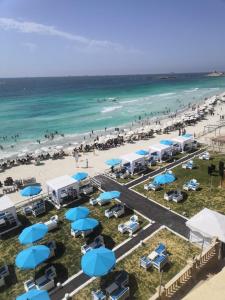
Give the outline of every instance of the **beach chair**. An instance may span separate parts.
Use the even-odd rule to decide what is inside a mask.
[[[89,203],[90,204],[93,206],[97,205],[97,204],[99,200],[99,198],[90,198]]]
[[[196,191],[198,189],[200,184],[198,183],[196,179],[191,179],[191,180],[187,182],[183,185],[183,189],[187,191],[191,191],[189,190]]]
[[[119,203],[120,204],[116,204],[110,208],[106,210],[105,211],[105,216],[108,218],[110,218],[114,216],[117,218],[125,213],[125,210],[124,205]]]
[[[152,259],[152,264],[155,268],[159,270],[159,273],[168,262],[168,255],[158,255],[153,261]]]
[[[146,256],[142,256],[140,259],[140,266],[145,269],[147,270],[148,269],[152,266],[152,263],[150,259]]]
[[[98,290],[96,291],[92,291],[91,294],[91,299],[94,300],[104,300],[106,299],[106,295],[104,294],[102,290]]]
[[[130,297],[130,291],[128,286],[126,287],[121,287],[116,290],[112,293],[110,294],[109,299],[112,300],[122,300],[129,299]]]
[[[36,289],[36,286],[34,281],[33,278],[30,278],[30,279],[24,282],[24,288],[26,292],[27,292],[32,289]]]
[[[176,190],[173,195],[172,200],[173,201],[177,203],[183,200],[183,195],[181,191]]]
[[[5,263],[1,268],[0,266],[0,287],[4,286],[5,284],[5,278],[10,275],[8,267]]]
[[[85,237],[89,235],[89,234],[93,232],[93,230],[81,231],[76,230],[75,232],[71,227],[71,235],[74,237],[79,237],[80,236]]]
[[[53,240],[49,241],[45,244],[50,250],[50,253],[49,258],[51,258],[55,256],[55,252],[57,247],[56,244],[57,243]]]
[[[103,247],[105,246],[104,241],[104,240],[103,236],[100,235],[96,237],[92,243],[83,245],[82,247],[81,245],[81,253],[84,254],[93,249],[99,248],[103,246]]]
[[[193,160],[191,160],[189,161],[184,164],[182,164],[182,168],[186,169],[190,169],[190,170],[194,168],[194,164]]]
[[[167,253],[166,246],[162,243],[161,243],[156,247],[155,252],[160,255],[166,255]]]
[[[145,184],[144,187],[144,189],[148,191],[151,190],[156,191],[161,189],[161,185],[157,184],[152,181],[153,182],[148,183],[150,184]]]
[[[199,155],[199,159],[204,160],[210,160],[210,156],[209,152],[205,152]]]
[[[140,226],[139,222],[138,221],[138,217],[137,215],[133,215],[130,219],[130,220],[122,224],[119,224],[118,227],[118,231],[122,233],[129,232],[131,234],[132,234],[138,230]]]
[[[44,224],[48,227],[48,231],[50,231],[56,229],[58,226],[59,219],[57,215],[53,216],[52,216],[49,221],[45,222]]]

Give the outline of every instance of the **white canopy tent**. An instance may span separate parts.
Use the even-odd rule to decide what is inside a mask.
[[[217,237],[221,242],[225,243],[225,215],[219,213],[206,208],[202,210],[186,222],[186,226],[190,228],[190,241],[194,243],[196,243],[204,247],[208,247],[211,243],[213,238]]]
[[[189,146],[194,142],[193,136],[186,137],[184,136],[179,136],[171,139],[174,143],[179,145],[181,151],[183,152],[186,145],[190,145]]]
[[[56,204],[60,206],[62,203],[63,205],[64,200],[70,198],[75,198],[79,197],[79,182],[70,176],[69,175],[65,175],[63,176],[57,177],[53,179],[46,182],[48,194],[52,195],[51,196],[52,201]]]
[[[158,156],[160,161],[161,161],[164,154],[172,155],[172,150],[173,146],[169,145],[166,145],[158,143],[158,144],[151,145],[149,146],[150,154],[155,153],[157,153],[157,157]]]
[[[15,206],[8,195],[3,195],[5,196],[0,197],[0,235],[9,231],[21,225],[18,219]]]
[[[138,164],[141,164],[143,167],[145,164],[145,157],[141,155],[139,155],[135,153],[131,153],[124,155],[119,158],[123,161],[122,162],[121,165],[125,165],[129,164],[128,168],[131,173],[133,173],[135,168]]]

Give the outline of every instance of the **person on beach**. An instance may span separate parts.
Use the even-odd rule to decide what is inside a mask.
[[[88,159],[86,159],[86,168],[88,168]]]

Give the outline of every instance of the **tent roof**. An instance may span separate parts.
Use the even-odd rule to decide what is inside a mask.
[[[144,156],[136,154],[137,153],[131,153],[124,155],[119,158],[123,160],[121,161],[126,161],[131,162],[144,160]]]
[[[0,212],[2,212],[12,207],[15,207],[14,203],[13,203],[8,195],[3,195],[5,196],[0,197]]]
[[[213,238],[213,237],[217,237],[220,241],[225,242],[225,215],[219,213],[206,208],[202,210],[186,222],[187,227],[189,227],[192,231],[196,231],[200,233],[201,235]]]
[[[189,142],[193,141],[193,137],[191,136],[189,137],[179,136],[177,137],[171,139],[171,140],[178,143],[183,144],[187,142]]]
[[[53,189],[57,190],[72,185],[76,183],[78,183],[79,182],[72,177],[68,175],[64,175],[64,176],[57,177],[53,179],[46,182],[47,185]]]
[[[151,145],[148,147],[152,150],[157,151],[167,150],[168,148],[168,150],[171,149],[171,145],[166,145],[158,143],[158,144]]]

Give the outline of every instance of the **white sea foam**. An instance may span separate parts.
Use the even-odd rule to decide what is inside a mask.
[[[111,106],[107,107],[104,107],[101,112],[102,113],[108,113],[119,109],[123,107],[124,106]]]
[[[196,88],[187,90],[183,91],[186,93],[191,93],[196,91],[200,89],[199,88]]]
[[[140,99],[135,99],[131,100],[121,101],[120,103],[124,104],[127,103],[131,103],[140,101]]]
[[[170,92],[168,93],[164,93],[153,95],[154,97],[158,96],[156,97],[166,97],[171,96],[177,94],[174,92]]]

